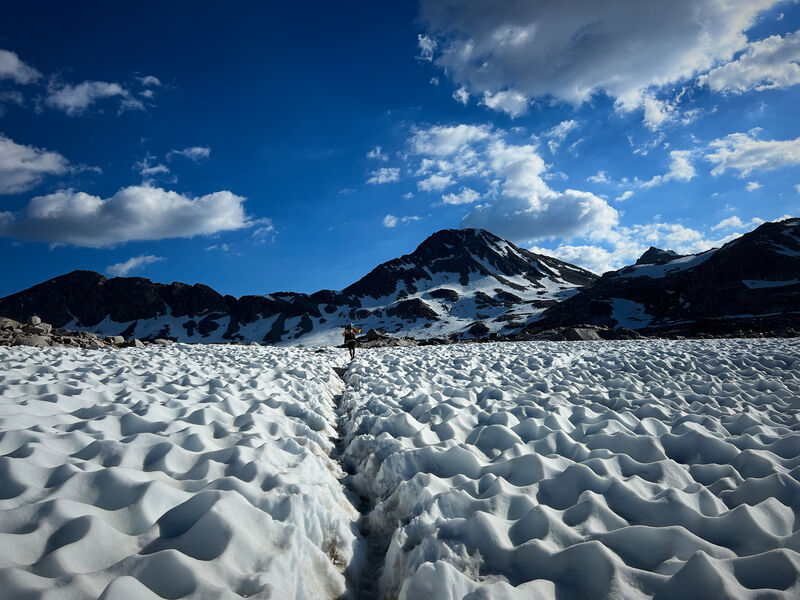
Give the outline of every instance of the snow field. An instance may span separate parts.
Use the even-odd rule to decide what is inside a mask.
[[[372,534],[383,537],[388,547],[379,585],[384,598],[416,599],[539,598],[800,598],[800,340],[715,340],[563,343],[534,342],[372,350],[359,353],[345,377],[348,388],[342,398],[345,451],[342,458],[356,469],[351,485],[376,503],[369,516]]]
[[[109,351],[83,351],[72,349],[0,348],[0,598],[237,598],[243,596],[286,598],[334,598],[345,592],[344,568],[353,560],[356,513],[338,480],[344,474],[330,455],[335,434],[333,397],[345,387],[330,369],[330,358],[302,350],[236,346],[190,346],[180,345]]]

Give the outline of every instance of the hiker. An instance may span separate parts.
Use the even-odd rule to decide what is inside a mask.
[[[357,344],[356,337],[355,333],[361,333],[361,329],[356,329],[354,325],[351,323],[346,326],[343,335],[345,343],[349,351],[350,359],[353,360],[355,355],[355,349]]]

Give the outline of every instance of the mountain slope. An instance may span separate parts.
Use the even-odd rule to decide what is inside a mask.
[[[77,271],[55,278],[0,300],[0,315],[23,320],[34,313],[58,327],[145,338],[168,337],[182,341],[207,342],[234,340],[280,343],[331,344],[339,342],[341,327],[352,320],[365,329],[379,328],[389,332],[418,337],[480,337],[492,332],[513,333],[549,306],[574,294],[578,288],[597,279],[594,274],[563,262],[524,250],[484,230],[442,230],[430,236],[412,253],[379,265],[363,278],[340,291],[324,290],[309,295],[286,292],[237,298],[222,295],[205,285],[163,284],[137,277],[109,279],[92,271]]]
[[[773,332],[800,324],[800,219],[793,218],[774,223],[767,223],[719,248],[695,255],[679,256],[651,248],[635,265],[608,273],[564,302],[547,309],[529,326],[530,331],[577,325],[582,323],[636,329],[645,334],[715,334],[752,331]]]

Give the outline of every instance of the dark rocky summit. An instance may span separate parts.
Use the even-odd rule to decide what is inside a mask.
[[[796,335],[800,332],[800,219],[794,218],[772,223],[767,223],[717,249],[695,255],[669,257],[666,252],[651,248],[635,265],[608,273],[573,296],[547,309],[540,318],[527,328],[528,332],[587,324],[613,328],[626,327],[645,335],[669,336]]]
[[[682,256],[671,250],[664,250],[651,246],[650,246],[648,250],[636,261],[635,265],[654,264],[664,264],[681,257]]]

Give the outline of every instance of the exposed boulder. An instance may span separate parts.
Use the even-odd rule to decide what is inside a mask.
[[[448,301],[449,302],[454,302],[458,301],[460,296],[456,290],[449,288],[439,288],[437,289],[431,290],[428,294],[431,298]]]
[[[602,340],[602,338],[595,329],[587,328],[568,328],[563,332],[567,341],[585,341]]]
[[[413,346],[418,344],[417,340],[407,337],[395,337],[375,329],[369,329],[364,335],[357,338],[360,347],[366,348],[385,347],[397,347]]]
[[[389,307],[386,311],[386,315],[390,317],[397,317],[406,320],[412,320],[423,319],[429,321],[438,321],[439,317],[435,310],[422,300],[418,298],[413,298],[402,300]]]
[[[487,325],[482,322],[475,322],[467,329],[467,333],[476,338],[483,338],[488,336],[490,331]]]
[[[23,335],[15,338],[12,344],[14,346],[28,346],[40,348],[46,348],[51,346],[50,341],[48,336],[40,335]]]
[[[29,323],[22,326],[22,330],[26,333],[32,335],[49,335],[52,330],[52,325],[47,323],[42,323],[40,319],[37,318],[38,322],[33,324],[29,322]]]

